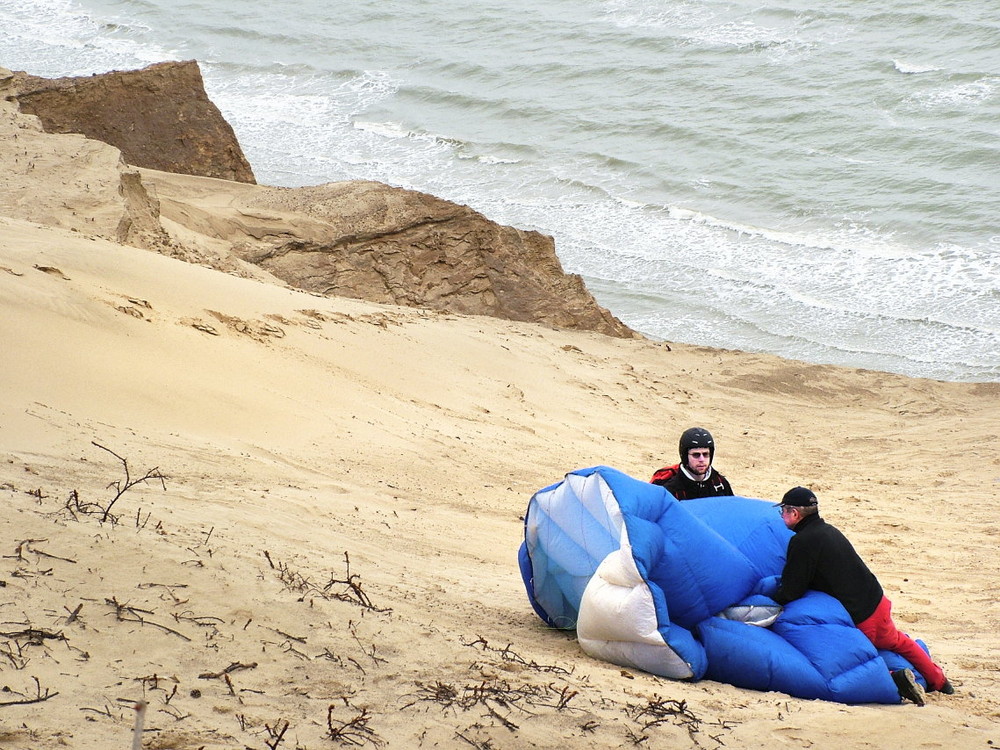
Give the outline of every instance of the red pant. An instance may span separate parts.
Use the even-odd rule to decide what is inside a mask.
[[[933,662],[927,654],[917,643],[904,633],[898,630],[891,617],[891,602],[884,596],[872,616],[856,625],[877,648],[889,650],[906,658],[926,680],[929,690],[941,690],[946,680],[943,670]]]

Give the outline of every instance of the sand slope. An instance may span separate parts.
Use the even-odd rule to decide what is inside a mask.
[[[0,562],[0,748],[130,748],[135,700],[147,700],[145,748],[514,747],[986,747],[1000,743],[998,515],[1000,386],[932,382],[727,352],[325,298],[233,276],[68,231],[0,217],[0,492],[3,556]],[[900,623],[929,643],[958,690],[956,696],[930,696],[927,707],[843,706],[704,682],[683,685],[586,658],[569,634],[546,630],[528,607],[515,562],[529,495],[575,468],[606,463],[641,478],[674,459],[677,434],[692,423],[711,428],[718,443],[717,464],[741,494],[774,498],[796,483],[818,492],[827,518],[847,532],[885,584]],[[107,507],[127,480],[138,482]]]

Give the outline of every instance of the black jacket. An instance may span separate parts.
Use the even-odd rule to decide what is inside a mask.
[[[658,470],[651,479],[651,483],[665,487],[679,500],[717,496],[732,496],[734,492],[726,478],[713,468],[709,471],[709,475],[703,482],[697,482],[689,477],[683,472],[679,464]]]
[[[773,599],[781,605],[799,598],[809,589],[825,592],[840,601],[856,625],[872,615],[883,597],[883,590],[877,579],[841,532],[816,514],[804,517],[794,529],[795,534],[789,541],[786,560],[779,588]]]

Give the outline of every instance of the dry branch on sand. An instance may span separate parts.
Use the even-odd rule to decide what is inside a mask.
[[[327,718],[328,738],[342,745],[361,746],[368,744],[378,747],[385,745],[383,741],[369,725],[371,718],[368,708],[363,708],[359,712],[350,705],[345,697],[343,701],[347,708],[352,710],[353,715],[344,720],[336,719],[334,714],[339,708],[334,704],[330,704],[327,711]]]
[[[121,462],[125,477],[111,482],[106,487],[115,491],[114,496],[104,504],[82,500],[77,489],[71,491],[62,509],[68,512],[74,519],[79,515],[99,517],[101,523],[109,521],[113,524],[117,524],[120,517],[112,514],[111,510],[126,492],[138,485],[153,481],[159,481],[162,489],[166,490],[166,476],[156,467],[148,470],[141,476],[133,477],[127,459],[95,441],[91,441],[94,446],[109,453]],[[137,527],[140,520],[137,515]]]
[[[288,589],[302,594],[299,601],[303,601],[311,595],[322,599],[344,601],[372,611],[386,614],[391,613],[391,609],[376,606],[362,587],[360,575],[351,573],[349,553],[345,551],[346,578],[340,579],[331,573],[328,581],[322,585],[317,584],[307,576],[292,568],[286,563],[273,560],[268,550],[262,553],[272,569],[276,571],[279,578]]]
[[[39,679],[36,677],[32,677],[35,687],[35,695],[31,696],[26,694],[17,692],[5,685],[4,691],[17,695],[21,695],[21,698],[10,700],[0,700],[0,707],[18,705],[24,705],[43,702],[55,697],[59,695],[59,692],[54,692],[48,688],[42,689]]]

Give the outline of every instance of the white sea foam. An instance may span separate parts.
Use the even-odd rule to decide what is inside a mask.
[[[794,41],[779,30],[762,26],[748,20],[727,22],[714,26],[705,26],[692,30],[691,38],[696,41],[711,45],[739,47],[749,49],[763,49],[780,46]]]
[[[70,75],[82,75],[110,70],[144,66],[148,63],[179,59],[163,46],[130,37],[130,32],[142,29],[142,25],[127,26],[103,21],[79,3],[68,0],[3,0],[0,4],[0,51],[3,55],[3,65],[30,69],[34,74],[55,77]],[[32,65],[18,64],[18,60],[32,61]]]
[[[354,125],[358,130],[370,132],[383,137],[392,139],[405,138],[412,135],[413,132],[403,127],[398,123],[384,122],[368,122],[361,120],[355,120]]]
[[[942,69],[937,66],[926,64],[922,64],[900,60],[893,60],[894,67],[898,72],[906,74],[919,74],[938,71]]]
[[[487,165],[518,164],[520,160],[487,155],[481,155],[473,157],[481,163]]]
[[[975,81],[962,82],[951,85],[940,87],[932,91],[914,95],[914,99],[922,103],[926,108],[935,109],[974,106],[993,98],[1000,83],[1000,77],[989,76],[981,78]]]
[[[643,0],[606,0],[602,3],[604,15],[621,28],[658,29],[670,28],[678,26],[693,26],[712,13],[701,3],[679,2],[666,7],[660,4],[651,4]]]

